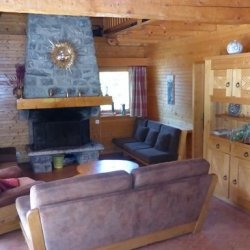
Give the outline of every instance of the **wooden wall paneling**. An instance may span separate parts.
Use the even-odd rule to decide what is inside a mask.
[[[146,51],[147,46],[127,46],[111,45],[109,44],[107,38],[102,38],[96,37],[94,38],[95,44],[96,54],[97,58],[142,58],[147,57],[147,49]]]
[[[135,119],[134,117],[124,116],[104,116],[102,117],[95,117],[91,118],[91,125],[92,123],[91,131],[91,135],[92,139],[96,140],[104,146],[104,150],[103,150],[102,154],[107,154],[121,151],[112,143],[112,138],[123,137],[128,137],[132,136],[132,135]]]
[[[13,86],[10,86],[7,76],[15,76],[15,64],[20,63],[24,63],[25,53],[25,49],[26,37],[23,35],[18,35],[0,34],[0,55],[1,53],[0,62],[0,147],[5,147],[12,146],[16,147],[18,159],[20,162],[27,161],[27,156],[25,148],[25,145],[28,144],[28,124],[26,120],[22,120],[16,108],[16,98],[13,94]],[[0,18],[0,26],[3,19],[7,22],[8,20],[9,30],[12,33],[18,33],[18,29],[11,28],[14,26],[20,26],[18,25],[20,22],[22,28],[26,16],[14,14],[2,14]],[[4,32],[0,28],[0,33]]]
[[[250,25],[239,25],[236,29],[232,27],[218,26],[218,31],[213,32],[209,35],[192,37],[192,39],[184,39],[169,41],[166,43],[163,42],[157,45],[152,46],[148,48],[148,56],[150,59],[150,65],[148,68],[148,116],[152,119],[159,120],[164,123],[168,123],[183,126],[192,127],[192,64],[198,61],[202,61],[207,57],[224,54],[227,54],[226,49],[227,44],[233,39],[236,39],[242,42],[244,47],[244,51],[250,51],[249,41],[248,41]],[[167,96],[166,75],[172,72],[175,76],[175,105],[167,105]]]
[[[0,17],[0,21],[1,25],[0,26],[0,34],[6,34],[25,35],[26,31],[27,14],[6,13],[1,13]]]
[[[192,144],[192,157],[195,158],[201,158],[203,155],[203,138],[204,116],[204,79],[205,75],[204,68],[205,67],[204,62],[199,62],[201,63],[194,63],[193,67],[192,84],[193,82],[192,91],[193,89],[192,94],[193,98],[192,103],[192,119],[193,123]]]

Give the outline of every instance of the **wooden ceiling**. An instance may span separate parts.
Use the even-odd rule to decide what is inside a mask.
[[[188,37],[192,37],[196,35],[201,35],[216,31],[218,26],[217,24],[213,24],[198,22],[176,21],[154,20],[150,20],[146,19],[142,20],[133,19],[105,18],[104,17],[103,22],[104,35],[108,41],[111,45],[115,45],[119,44],[124,45],[133,45],[137,44],[140,45],[144,45],[153,44],[170,40],[179,39]]]
[[[0,12],[31,13],[47,14],[66,15],[81,15],[93,17],[103,17],[103,23],[105,36],[111,45],[122,44],[139,44],[141,45],[154,44],[159,42],[205,34],[216,31],[219,27],[223,26],[236,27],[240,24],[250,24],[250,0],[151,0],[56,0],[52,1],[44,0],[45,1],[35,0],[31,1],[25,0],[21,1],[13,0],[1,0],[0,8]],[[106,23],[113,22],[111,26]]]

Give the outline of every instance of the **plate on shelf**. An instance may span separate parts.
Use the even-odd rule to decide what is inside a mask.
[[[230,103],[228,106],[228,114],[232,116],[239,116],[239,115],[241,111],[241,105],[239,104]]]
[[[231,131],[227,129],[218,129],[211,131],[212,134],[218,136],[227,137],[230,133]]]

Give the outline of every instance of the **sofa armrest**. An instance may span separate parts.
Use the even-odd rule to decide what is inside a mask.
[[[17,178],[21,176],[22,175],[22,171],[19,167],[14,165],[14,166],[7,167],[2,169],[0,169],[0,179],[13,178]]]
[[[23,177],[21,181],[21,183],[25,183],[25,186],[24,184],[18,187],[10,189],[2,193],[1,192],[0,201],[0,207],[4,206],[9,205],[15,202],[16,198],[21,196],[29,194],[30,190],[31,187],[36,184],[43,183],[42,181],[36,181],[31,179],[27,177]]]

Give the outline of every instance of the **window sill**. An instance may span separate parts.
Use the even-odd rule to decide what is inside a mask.
[[[130,113],[126,113],[125,115],[113,113],[111,112],[102,112],[104,113],[100,113],[100,117],[123,117],[130,116]]]

